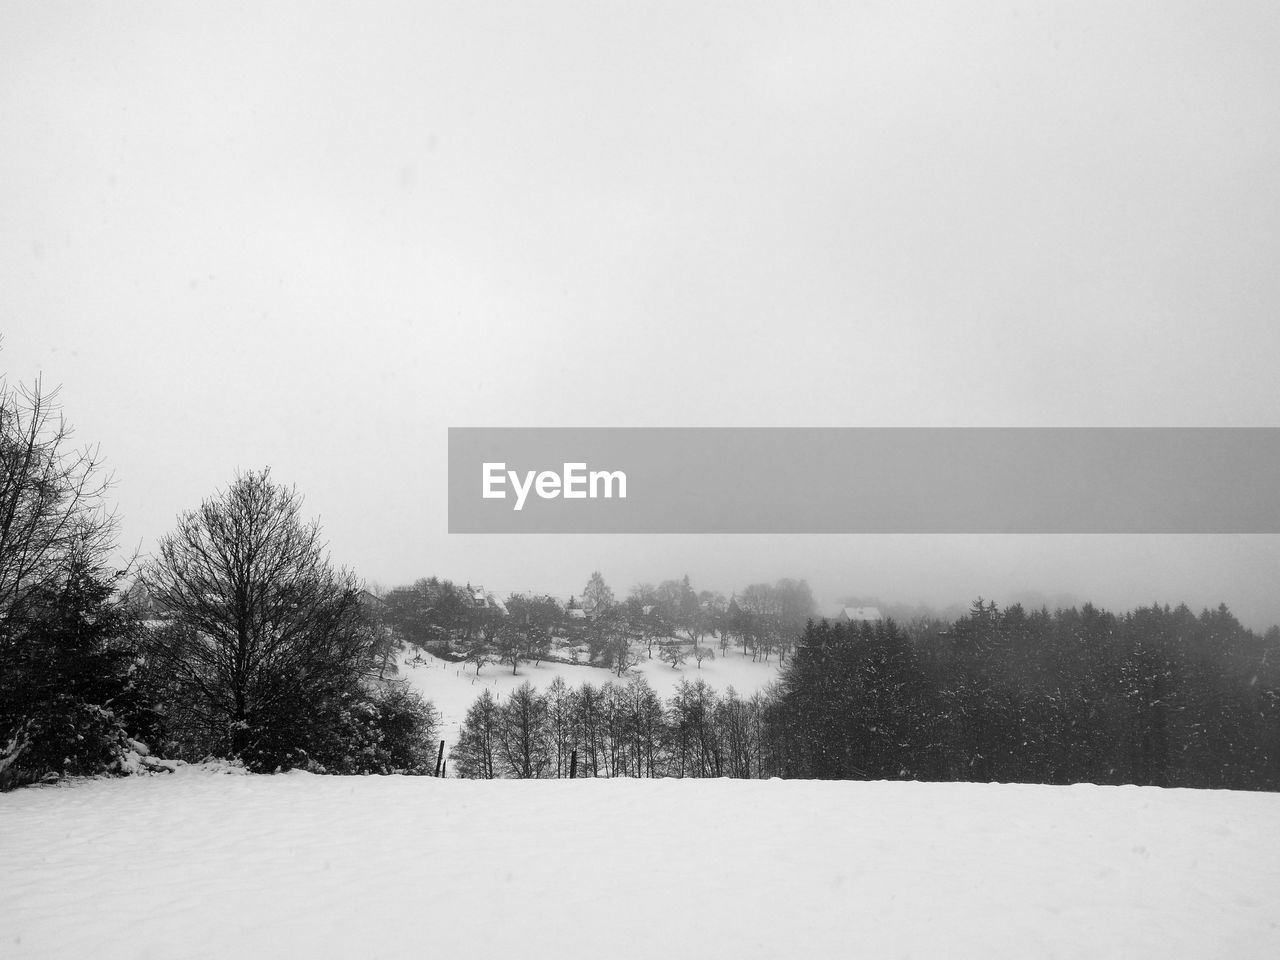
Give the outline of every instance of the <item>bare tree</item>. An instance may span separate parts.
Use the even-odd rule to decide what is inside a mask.
[[[576,709],[577,693],[570,689],[562,677],[557,674],[546,691],[548,733],[551,745],[556,777],[567,777],[571,770],[571,760],[577,745],[573,721]]]
[[[524,636],[527,655],[537,665],[551,652],[553,631],[563,620],[564,612],[559,603],[552,597],[545,595],[511,594],[505,602],[510,620]]]
[[[595,570],[591,576],[583,592],[582,599],[583,607],[589,615],[602,613],[614,605],[615,599],[612,591],[608,586],[600,572]]]
[[[527,681],[510,693],[506,701],[499,709],[497,753],[508,774],[514,778],[529,779],[543,776],[550,762],[551,749],[547,697],[537,692]]]
[[[620,625],[613,630],[608,645],[608,656],[613,672],[621,679],[631,668],[637,665],[644,659],[637,647],[633,647],[631,635],[625,627]]]
[[[366,621],[372,632],[374,643],[373,653],[378,661],[378,679],[384,681],[388,672],[394,675],[399,672],[398,659],[404,648],[404,643],[393,627],[390,609],[383,596],[381,589],[375,584],[367,587],[360,593],[361,607]]]
[[[494,779],[497,775],[497,760],[501,721],[501,711],[491,691],[486,687],[469,708],[459,732],[456,745],[452,748],[450,756],[458,777],[472,779]]]
[[[585,632],[593,661],[610,668],[620,677],[641,660],[641,656],[632,644],[632,629],[627,606],[616,604],[608,607],[598,606],[594,615],[590,618]]]
[[[517,675],[519,663],[532,659],[528,651],[527,635],[521,630],[522,625],[504,620],[498,623],[490,642],[499,662],[512,664],[512,675]]]
[[[161,540],[158,555],[145,570],[144,581],[153,598],[170,612],[175,626],[159,634],[154,653],[166,663],[187,707],[213,731],[226,731],[233,756],[291,749],[282,737],[300,744],[307,740],[308,718],[371,667],[372,635],[361,615],[356,581],[349,571],[332,568],[316,522],[303,522],[298,492],[273,482],[265,470],[239,475],[230,487],[181,517],[177,529]]]
[[[105,474],[97,447],[73,448],[72,431],[63,418],[56,402],[57,391],[45,393],[39,379],[31,386],[12,386],[0,379],[0,622],[20,616],[24,601],[36,588],[57,590],[75,562],[102,569],[116,544],[117,518],[106,510],[104,499],[112,478]]]
[[[462,649],[463,662],[474,664],[477,676],[483,666],[491,662],[497,656],[492,650],[487,639],[481,636],[475,636],[466,642]]]
[[[688,657],[689,653],[679,641],[672,641],[659,647],[659,658],[672,666],[673,669],[678,669]]]

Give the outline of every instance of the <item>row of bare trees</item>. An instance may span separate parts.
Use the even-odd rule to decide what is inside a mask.
[[[757,777],[774,775],[780,762],[767,725],[768,692],[742,698],[731,687],[721,695],[701,680],[683,680],[664,703],[642,675],[624,681],[570,688],[559,676],[542,692],[525,683],[501,699],[486,689],[470,707],[451,755],[458,776],[481,779],[499,778],[630,777]]]

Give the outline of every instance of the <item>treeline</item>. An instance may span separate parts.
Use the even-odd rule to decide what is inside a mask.
[[[500,704],[487,692],[472,706],[453,754],[459,776],[565,777],[576,751],[578,776],[762,777],[1123,784],[1280,790],[1280,629],[1261,636],[1243,627],[1224,607],[1195,616],[1188,608],[1149,607],[1118,616],[1092,607],[1037,613],[977,601],[969,615],[951,624],[919,624],[906,632],[891,621],[850,624],[810,622],[775,686],[744,700],[731,690],[720,695],[701,681],[683,684],[664,703],[642,678],[571,690],[560,681],[541,694],[524,684]]]
[[[1280,790],[1280,627],[1259,635],[1242,627],[1224,607],[1197,616],[1186,608],[1150,607],[1119,616],[1089,606],[1052,613],[980,602],[955,622],[815,623],[813,597],[803,580],[752,585],[729,596],[694,589],[688,577],[637,587],[619,601],[598,572],[567,605],[551,597],[517,594],[505,600],[438,580],[424,580],[376,599],[363,592],[351,571],[332,566],[316,523],[303,519],[299,494],[262,472],[248,472],[183,515],[145,564],[116,567],[117,521],[105,508],[106,480],[96,448],[74,446],[52,395],[0,381],[0,789],[61,775],[170,768],[174,759],[235,758],[257,772],[296,767],[332,773],[431,772],[440,715],[393,674],[402,646],[430,647],[476,666],[556,655],[557,642],[618,674],[617,683],[519,691],[504,703],[484,698],[474,706],[454,755],[454,771],[474,776],[564,776],[570,771],[592,776],[751,776],[1114,783]],[[630,670],[643,657],[702,661],[731,648],[784,665],[777,687],[748,698],[686,682],[665,703]]]
[[[96,448],[74,446],[54,399],[37,384],[29,388],[0,383],[0,790],[62,775],[173,769],[175,761],[233,757],[257,772],[294,767],[334,773],[430,772],[439,713],[406,685],[384,678],[394,639],[368,612],[352,572],[331,566],[317,525],[303,520],[298,492],[272,481],[267,471],[243,474],[196,509],[186,511],[147,563],[122,570],[115,565],[117,522],[103,505],[108,484]]]

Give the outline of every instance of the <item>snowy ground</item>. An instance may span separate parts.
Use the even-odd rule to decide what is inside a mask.
[[[487,685],[500,700],[526,680],[542,691],[559,675],[572,688],[588,682],[598,686],[606,682],[623,683],[637,673],[642,674],[664,701],[683,678],[691,682],[701,679],[722,694],[731,686],[742,696],[748,697],[778,678],[777,660],[755,662],[732,647],[724,657],[719,656],[717,646],[717,659],[705,661],[700,669],[691,658],[682,668],[676,669],[656,658],[643,660],[620,680],[611,670],[588,665],[551,662],[521,664],[517,675],[513,676],[510,665],[490,664],[483,667],[477,677],[474,666],[448,662],[424,653],[419,665],[406,660],[400,664],[399,678],[406,679],[441,711],[443,720],[441,736],[451,747],[456,741],[458,729],[468,708]]]
[[[1280,955],[1280,795],[1128,788],[755,781],[586,781],[474,782],[389,777],[221,776],[186,768],[171,776],[96,781],[0,794],[0,956],[19,958],[381,957],[802,958],[1273,958]]]

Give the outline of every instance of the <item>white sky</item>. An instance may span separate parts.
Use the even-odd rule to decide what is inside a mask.
[[[1020,589],[1081,595],[1113,605],[1184,599],[1196,606],[1226,601],[1253,625],[1280,620],[1280,539],[1269,537],[448,537],[444,446],[448,426],[1280,425],[1280,57],[1280,8],[1273,3],[349,3],[0,3],[0,367],[13,379],[61,383],[67,416],[114,466],[126,541],[148,551],[176,517],[246,468],[270,464],[322,518],[335,558],[385,586],[434,573],[505,589],[578,590],[597,566],[616,589],[689,571],[698,585],[728,590],[754,580],[806,575],[826,602],[847,593],[943,603]]]

